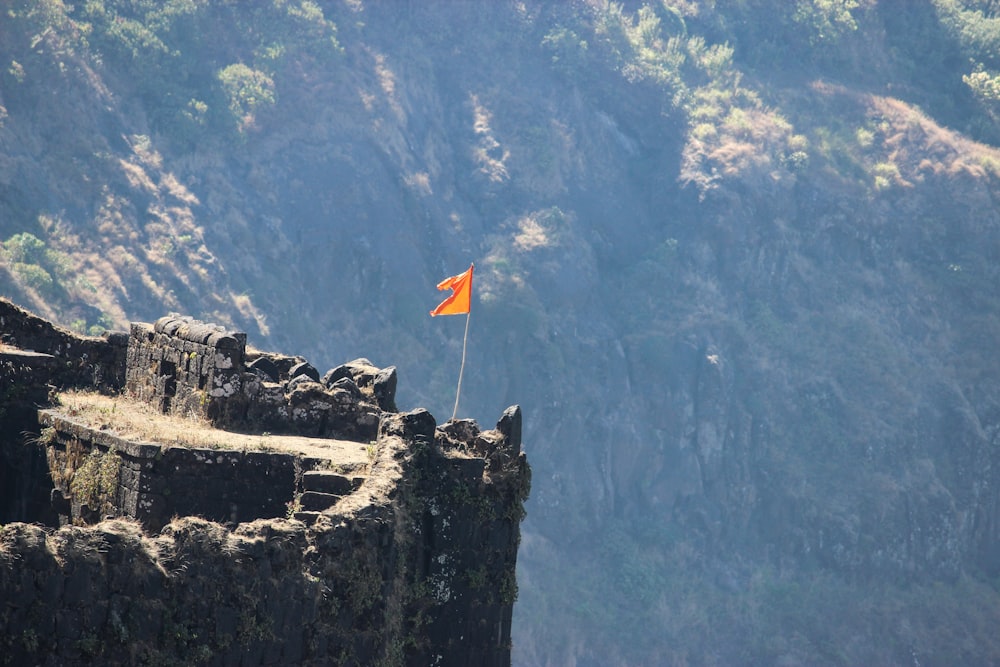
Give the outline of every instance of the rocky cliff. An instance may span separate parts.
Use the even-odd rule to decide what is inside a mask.
[[[222,370],[239,387],[229,401],[252,402],[261,385],[238,381],[243,350],[228,346],[242,335],[186,319],[184,339],[168,334],[143,345],[153,327],[135,325],[126,352],[118,335],[89,340],[54,327],[4,301],[2,319],[0,466],[4,481],[0,510],[0,617],[4,665],[55,660],[61,664],[176,664],[509,665],[512,610],[517,591],[514,569],[530,473],[520,448],[521,414],[517,406],[506,411],[495,430],[481,431],[471,419],[438,426],[428,411],[379,411],[371,439],[358,442],[315,433],[314,409],[324,413],[330,430],[368,413],[353,409],[366,385],[359,365],[341,371],[327,403],[318,382],[310,403],[295,397],[282,425],[286,432],[310,431],[309,438],[263,434],[264,447],[254,443],[232,404],[205,403],[218,428],[198,426],[195,415],[162,417],[180,422],[181,440],[166,440],[161,431],[135,429],[129,412],[152,408],[158,415],[171,412],[159,397]],[[78,388],[95,390],[94,376],[128,378],[170,366],[170,373],[159,381],[160,394],[88,399],[84,392],[38,412],[36,402],[49,402],[69,370],[110,360],[105,372],[77,379]],[[162,361],[182,354],[196,373],[183,376],[177,363],[131,365],[147,359],[153,347]],[[189,432],[206,427],[211,446],[197,446]],[[204,351],[217,367],[193,361]],[[206,332],[198,349],[190,339],[199,331]],[[96,410],[87,411],[87,400],[102,401]],[[343,401],[349,383],[356,394]]]
[[[536,479],[519,562],[513,660],[523,665],[992,663],[1000,652],[990,628],[996,616],[998,361],[1000,58],[996,4],[979,0],[503,1],[486,3],[323,1],[259,2],[245,12],[226,2],[11,2],[0,31],[0,289],[52,319],[93,333],[159,317],[164,307],[248,333],[271,349],[295,349],[326,366],[363,356],[400,363],[398,404],[450,411],[462,339],[460,322],[427,318],[439,279],[477,262],[463,413],[493,415],[517,400],[541,416],[524,424]]]

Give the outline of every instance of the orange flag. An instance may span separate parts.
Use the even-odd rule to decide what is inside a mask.
[[[437,289],[442,291],[449,289],[454,292],[438,305],[434,310],[430,311],[430,316],[444,315],[465,314],[470,312],[471,304],[472,281],[474,265],[470,264],[469,269],[461,274],[447,278],[437,285]]]

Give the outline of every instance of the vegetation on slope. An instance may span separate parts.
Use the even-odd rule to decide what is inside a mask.
[[[359,356],[389,359],[401,369],[400,400],[448,414],[463,323],[428,319],[437,280],[477,261],[477,295],[463,412],[490,417],[511,402],[522,403],[535,480],[524,531],[514,639],[518,664],[946,663],[995,661],[998,465],[1000,296],[999,141],[1000,17],[987,0],[794,0],[469,3],[271,0],[240,4],[222,0],[22,2],[0,4],[0,289],[42,313],[85,331],[177,310],[245,329],[256,344],[305,351],[320,366]]]

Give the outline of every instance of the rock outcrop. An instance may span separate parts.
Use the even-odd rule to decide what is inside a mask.
[[[33,352],[33,317],[0,300],[5,312],[0,378],[4,425],[0,439],[5,473],[50,501],[19,506],[5,493],[0,536],[0,653],[3,664],[165,663],[169,664],[508,665],[519,529],[531,476],[521,445],[521,412],[516,406],[505,411],[495,429],[483,431],[470,419],[438,426],[428,411],[392,412],[395,369],[378,369],[365,360],[353,361],[318,378],[302,366],[305,360],[244,351],[241,337],[191,320],[162,320],[155,326],[133,325],[125,366],[103,377],[126,377],[130,388],[158,411],[201,409],[220,426],[249,428],[260,421],[267,404],[281,415],[266,423],[308,436],[308,455],[292,449],[253,451],[160,443],[114,432],[115,416],[108,410],[105,424],[90,424],[65,404],[34,410],[31,403],[44,402],[63,369],[79,363],[72,350],[109,347],[119,359],[121,335],[87,342],[57,328]],[[361,431],[338,432],[344,414],[375,415],[370,441],[350,440]],[[234,389],[214,397],[207,387]],[[205,390],[205,402],[190,398]]]

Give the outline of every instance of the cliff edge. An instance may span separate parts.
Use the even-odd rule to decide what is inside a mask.
[[[0,663],[125,664],[509,665],[511,612],[517,591],[515,565],[530,471],[521,446],[521,412],[515,405],[504,412],[495,429],[482,431],[471,419],[438,425],[428,411],[396,412],[394,402],[395,372],[359,359],[320,375],[303,359],[247,350],[244,335],[185,318],[170,317],[98,338],[75,336],[0,299],[0,482]]]

